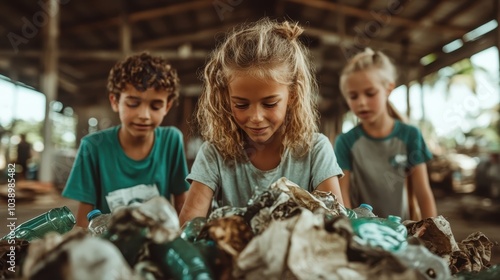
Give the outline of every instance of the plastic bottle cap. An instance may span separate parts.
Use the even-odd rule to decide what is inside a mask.
[[[102,213],[99,209],[95,209],[91,211],[87,214],[87,217],[88,221],[89,221],[96,217],[97,216],[101,215]]]
[[[363,203],[358,207],[363,207],[370,210],[371,212],[373,209],[373,207],[372,206],[368,204]]]

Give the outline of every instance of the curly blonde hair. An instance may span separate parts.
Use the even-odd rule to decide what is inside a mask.
[[[386,86],[396,83],[397,77],[396,68],[387,55],[380,51],[375,51],[370,48],[366,48],[364,51],[357,54],[349,60],[342,70],[340,78],[340,87],[344,97],[346,97],[347,91],[346,93],[345,84],[346,78],[352,73],[360,71],[366,71],[374,69],[378,70],[378,76],[381,80],[383,85]],[[406,122],[407,118],[397,111],[395,107],[388,101],[388,105],[387,107],[389,115],[394,118]]]
[[[107,86],[108,93],[116,95],[118,99],[128,84],[132,85],[136,90],[143,92],[150,88],[157,90],[165,90],[169,93],[168,102],[173,101],[177,106],[178,102],[180,83],[176,70],[170,64],[167,60],[157,56],[152,56],[146,52],[129,56],[125,60],[117,62],[111,70],[108,77]]]
[[[199,130],[203,139],[214,144],[225,160],[241,160],[245,158],[245,142],[241,128],[236,123],[231,111],[228,87],[229,82],[237,75],[243,74],[265,79],[270,79],[289,86],[290,96],[285,121],[281,130],[284,148],[289,148],[294,156],[299,157],[307,153],[313,145],[313,135],[317,130],[318,115],[315,96],[318,92],[317,86],[306,48],[297,38],[305,31],[298,24],[285,21],[281,23],[265,18],[256,22],[239,25],[226,35],[225,40],[212,52],[205,68],[203,77],[204,83],[203,91],[199,100],[195,115]]]

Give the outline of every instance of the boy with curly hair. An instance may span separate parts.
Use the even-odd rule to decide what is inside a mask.
[[[144,53],[133,55],[117,63],[110,71],[107,87],[112,109],[118,113],[121,124],[86,136],[81,141],[80,147],[62,196],[80,201],[77,214],[77,226],[88,227],[86,214],[94,209],[99,209],[103,213],[109,213],[118,207],[125,206],[135,201],[141,202],[158,195],[164,196],[168,199],[173,195],[175,208],[179,213],[184,202],[189,185],[185,180],[188,172],[184,151],[182,134],[176,127],[159,127],[162,121],[179,97],[179,80],[176,72],[168,62],[161,58]]]

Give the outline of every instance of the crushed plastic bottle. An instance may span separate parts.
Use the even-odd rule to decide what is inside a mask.
[[[12,231],[0,240],[5,240],[15,238],[23,239],[29,241],[43,238],[46,233],[54,231],[63,234],[71,230],[76,223],[76,219],[69,208],[65,206],[58,208],[54,208],[21,224],[14,229],[10,229]]]
[[[442,258],[430,252],[426,247],[422,245],[418,245],[408,244],[406,247],[398,251],[392,252],[402,263],[411,268],[415,269],[421,273],[426,279],[431,280],[446,280],[451,279],[451,272],[448,266],[446,261]]]
[[[89,222],[88,229],[92,236],[97,236],[95,237],[101,236],[107,232],[109,223],[111,218],[111,214],[102,214],[102,212],[98,209],[94,209],[87,214],[87,218]]]
[[[396,223],[392,222],[390,226],[386,219],[375,217],[361,217],[363,218],[352,219],[351,222],[354,232],[360,240],[357,242],[373,247],[379,247],[387,251],[397,251],[406,246],[407,242],[405,236],[392,227]]]
[[[357,214],[352,210],[354,209],[350,209],[341,204],[339,204],[340,212],[344,215],[348,217],[350,219],[355,219],[357,218]]]
[[[357,207],[353,209],[352,210],[356,213],[357,217],[357,218],[368,217],[376,217],[376,216],[373,212],[373,208],[371,205],[364,203],[362,203]]]
[[[206,224],[208,220],[204,217],[197,217],[185,223],[181,228],[181,232],[180,237],[187,241],[192,242],[198,241],[197,240],[197,238],[202,229]]]
[[[401,220],[402,220],[400,216],[390,215],[389,215],[385,222],[392,228],[397,232],[401,234],[406,238],[408,233],[407,230],[406,226],[402,224]]]

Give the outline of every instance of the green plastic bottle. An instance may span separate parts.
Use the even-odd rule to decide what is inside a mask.
[[[197,240],[198,236],[203,228],[207,222],[207,219],[204,217],[197,217],[187,222],[182,226],[181,231],[180,237],[187,241],[191,242],[195,242]]]
[[[149,251],[153,260],[154,260],[161,269],[164,274],[165,278],[172,279],[199,280],[210,280],[214,279],[212,272],[203,256],[193,244],[179,237],[169,242],[161,244],[151,243],[149,246]]]
[[[76,223],[76,219],[69,208],[65,206],[52,209],[47,212],[18,225],[15,229],[1,239],[1,240],[5,240],[13,238],[23,239],[29,241],[43,238],[46,233],[54,231],[63,234],[71,230]]]

